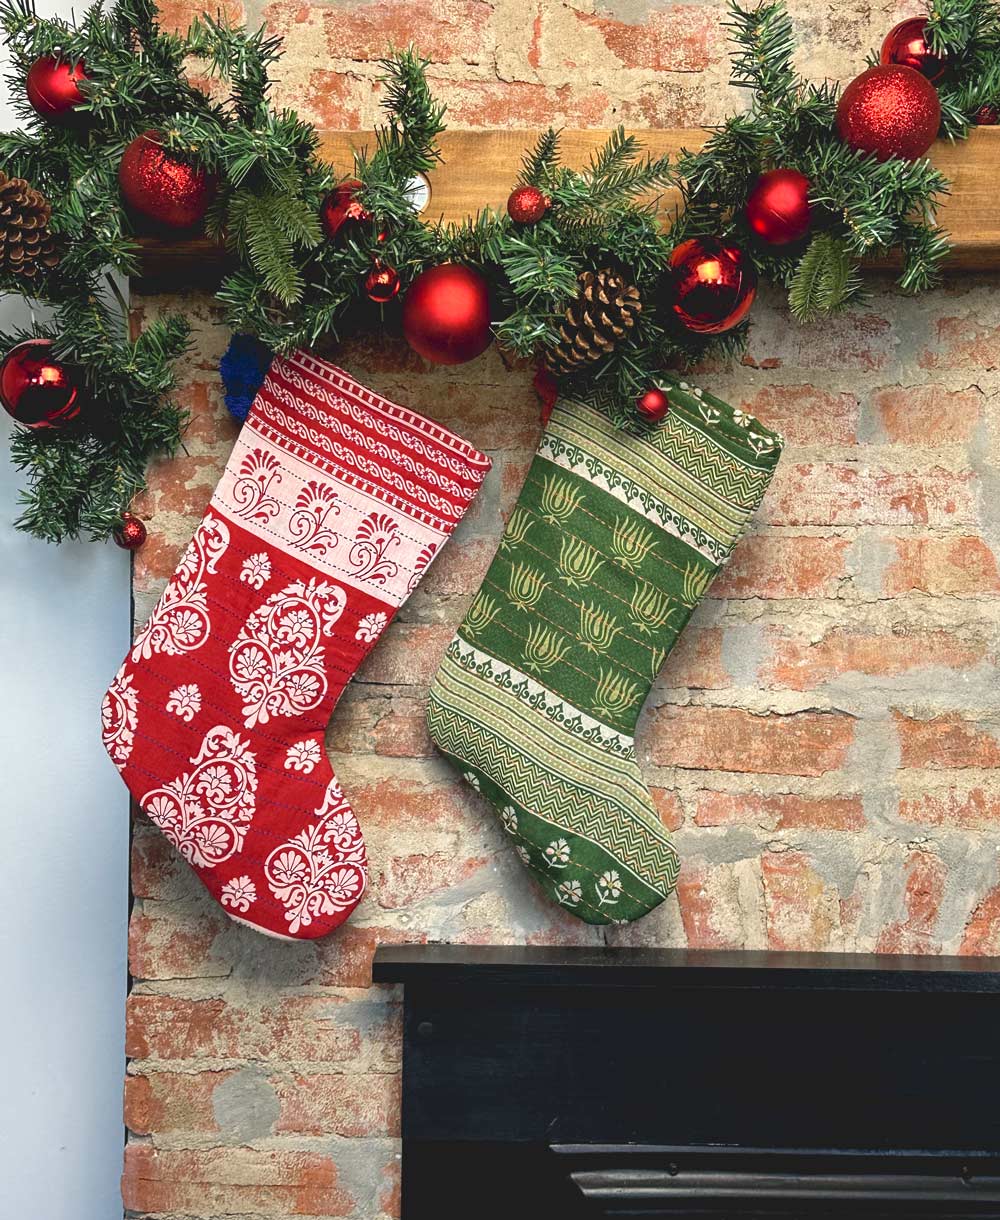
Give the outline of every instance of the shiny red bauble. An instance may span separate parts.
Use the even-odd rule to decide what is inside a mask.
[[[21,424],[36,430],[58,430],[76,418],[80,409],[78,385],[66,366],[52,357],[50,339],[39,338],[23,341],[12,348],[0,364],[0,401],[9,415]]]
[[[508,216],[517,223],[534,224],[541,220],[551,205],[551,199],[537,186],[527,184],[515,188],[508,197],[507,204]]]
[[[486,280],[474,269],[460,264],[448,263],[425,270],[413,282],[406,293],[402,314],[403,333],[411,347],[427,360],[437,364],[452,365],[464,363],[481,354],[492,342],[488,286]]]
[[[912,68],[893,64],[873,66],[853,80],[842,93],[836,113],[836,129],[843,142],[855,150],[872,154],[881,162],[893,157],[911,160],[924,156],[938,134],[941,118],[940,102],[936,91],[926,78]]]
[[[79,87],[79,81],[88,79],[83,60],[74,64],[69,61],[50,56],[43,56],[35,61],[27,73],[25,85],[28,102],[40,116],[52,122],[66,122],[72,118],[75,108],[85,99]]]
[[[142,546],[147,538],[147,528],[141,519],[130,512],[123,512],[120,523],[113,530],[113,539],[118,546],[126,550],[135,550]]]
[[[981,106],[974,114],[973,120],[976,125],[987,126],[992,126],[997,125],[1000,120],[1000,108],[988,103]]]
[[[384,263],[376,262],[366,276],[364,284],[365,291],[370,300],[377,304],[385,304],[392,300],[398,293],[400,288],[400,278],[396,269]]]
[[[882,65],[893,64],[905,66],[917,71],[932,83],[940,79],[947,67],[946,58],[931,51],[925,39],[926,19],[918,16],[905,19],[892,28],[883,41],[880,52],[880,61]]]
[[[347,236],[350,231],[359,225],[372,221],[372,213],[358,200],[357,193],[363,185],[359,180],[351,179],[340,184],[326,196],[320,208],[320,222],[327,237],[331,240]]]
[[[748,197],[746,208],[746,216],[750,229],[765,243],[772,246],[781,246],[800,240],[809,232],[811,218],[809,196],[810,182],[804,174],[792,168],[777,168],[763,173],[758,177]]]
[[[671,255],[667,305],[685,329],[697,334],[719,334],[734,328],[745,318],[753,302],[757,286],[757,274],[752,262],[740,248],[713,238],[692,238],[677,246]]]
[[[118,175],[121,194],[126,205],[140,221],[150,226],[176,231],[192,229],[202,221],[214,197],[217,185],[215,176],[180,159],[163,147],[161,137],[157,131],[146,131],[127,146],[120,162]]]
[[[667,393],[658,387],[652,386],[637,397],[635,405],[637,414],[647,423],[656,423],[662,421],[669,414],[670,404]]]

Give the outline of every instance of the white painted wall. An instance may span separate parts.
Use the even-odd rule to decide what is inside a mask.
[[[100,744],[100,700],[127,647],[130,611],[128,557],[113,545],[69,544],[53,547],[13,531],[19,475],[9,463],[7,439],[12,425],[0,409],[0,960],[0,1216],[59,1220],[116,1220],[122,1213],[119,1192],[123,1139],[121,1101],[124,1066],[128,827],[128,794]],[[0,300],[0,323],[8,326],[24,307],[20,300]],[[4,98],[0,126],[9,130],[14,121]],[[68,0],[41,10],[70,12]]]

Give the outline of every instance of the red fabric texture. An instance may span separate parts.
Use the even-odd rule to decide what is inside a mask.
[[[345,920],[361,899],[368,880],[362,832],[322,748],[325,728],[341,693],[471,504],[490,466],[489,459],[447,429],[375,395],[333,365],[302,352],[275,362],[253,406],[207,512],[174,576],[109,687],[102,710],[104,744],[137,802],[189,863],[230,916],[273,935],[305,939],[323,935]]]

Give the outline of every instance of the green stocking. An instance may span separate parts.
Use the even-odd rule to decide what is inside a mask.
[[[782,439],[756,420],[682,383],[669,386],[671,409],[666,419],[651,426],[626,413],[565,400],[556,405],[489,571],[449,648],[431,689],[428,716],[432,738],[468,782],[494,805],[522,860],[552,899],[589,923],[633,921],[664,901],[675,884],[679,861],[636,764],[634,727],[653,681],[686,622],[762,499],[780,454]]]

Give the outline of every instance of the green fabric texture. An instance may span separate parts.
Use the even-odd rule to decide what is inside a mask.
[[[648,913],[668,896],[675,885],[679,860],[636,764],[633,733],[649,689],[688,619],[759,505],[780,455],[782,438],[749,416],[681,381],[667,385],[672,410],[654,426],[610,405],[557,402],[485,580],[448,649],[430,690],[428,722],[433,740],[473,788],[492,802],[521,859],[554,901],[591,924],[624,923]]]

